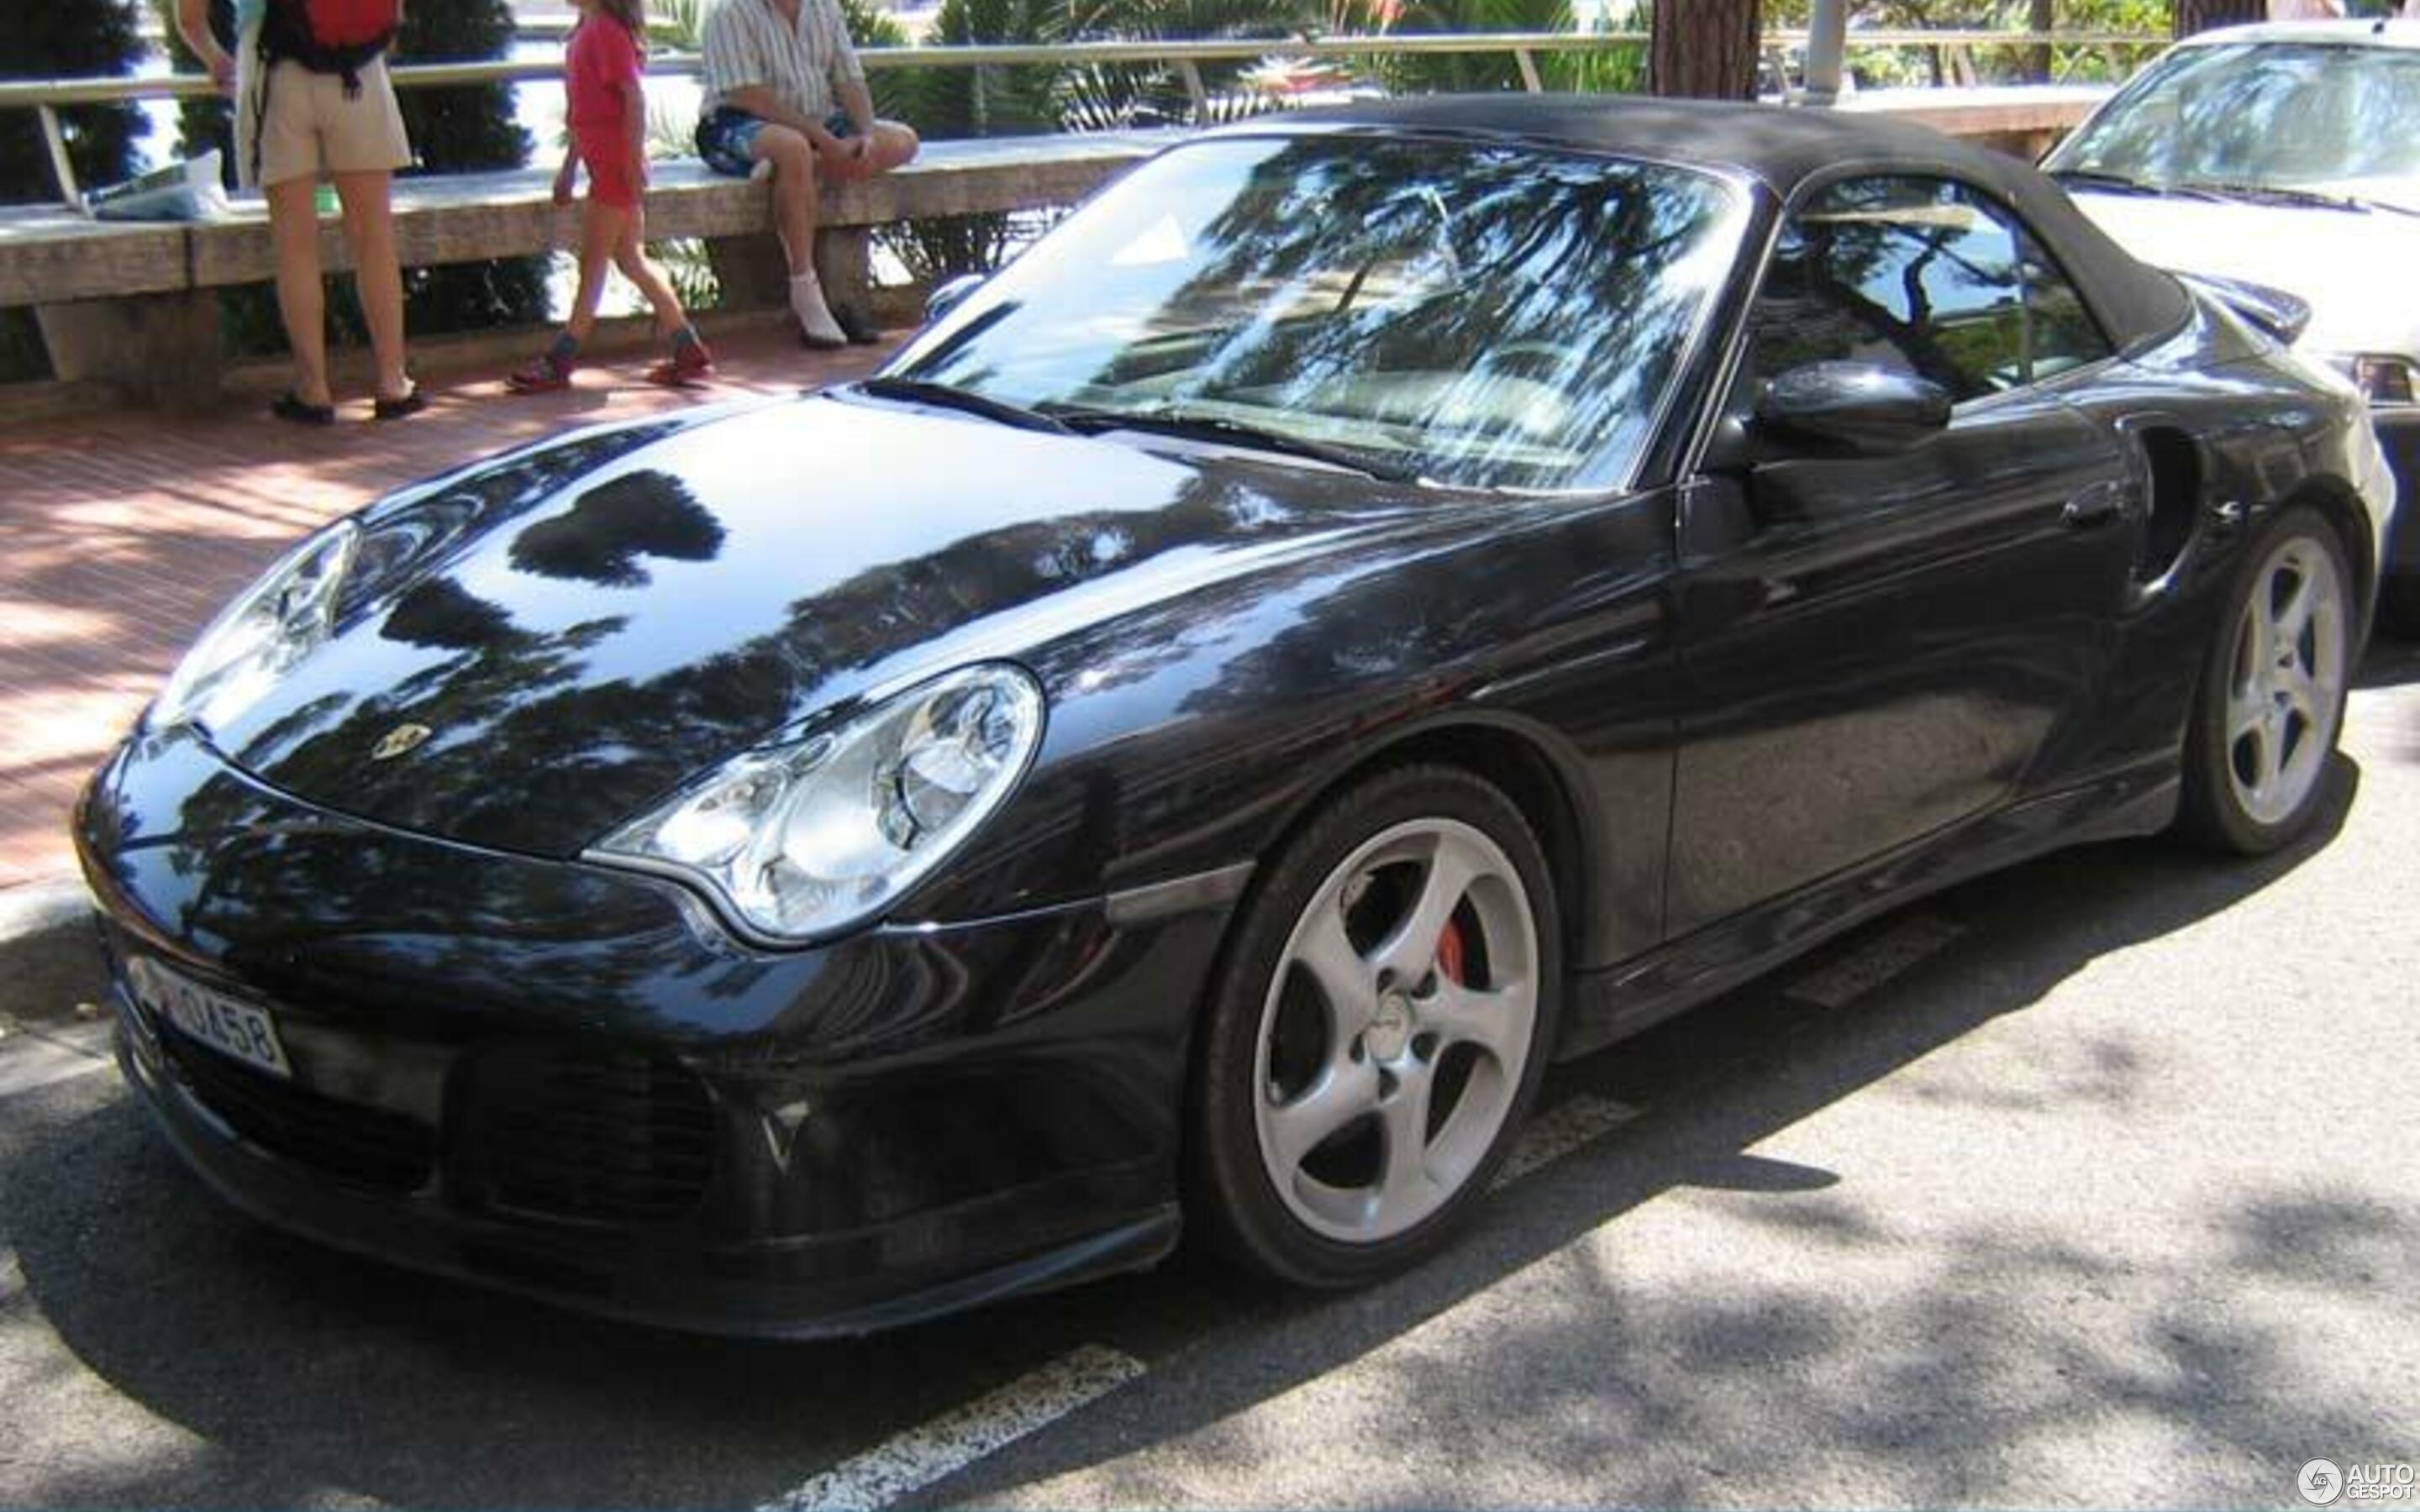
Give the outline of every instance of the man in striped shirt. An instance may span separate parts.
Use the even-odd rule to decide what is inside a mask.
[[[744,177],[768,164],[777,222],[790,273],[790,301],[807,345],[820,348],[879,339],[868,320],[850,306],[837,318],[818,282],[814,256],[820,182],[864,179],[912,160],[920,143],[907,125],[876,118],[862,70],[835,0],[714,0],[702,24],[706,104],[695,136],[700,156],[715,171]]]

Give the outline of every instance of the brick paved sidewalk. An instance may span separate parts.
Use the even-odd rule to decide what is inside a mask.
[[[219,607],[294,537],[399,484],[558,430],[684,406],[701,396],[656,389],[638,379],[643,359],[606,361],[568,393],[534,398],[507,395],[494,380],[428,384],[432,409],[408,422],[372,425],[355,404],[339,424],[321,431],[282,424],[250,409],[192,420],[120,411],[83,421],[0,428],[0,887],[71,873],[65,825],[79,785],[166,676],[183,647]],[[879,361],[880,347],[811,356],[779,324],[716,337],[723,381],[706,393],[777,393],[856,376]]]

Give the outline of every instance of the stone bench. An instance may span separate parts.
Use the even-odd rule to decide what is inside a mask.
[[[178,405],[209,403],[224,370],[215,290],[271,279],[275,254],[262,201],[245,195],[225,221],[175,224],[94,222],[55,207],[0,208],[0,304],[35,306],[59,378],[109,379],[139,401]],[[1173,138],[1166,131],[993,139],[928,144],[915,162],[875,180],[836,186],[824,196],[819,265],[835,280],[861,281],[869,228],[897,221],[1032,209],[1076,203]],[[400,260],[409,267],[465,262],[577,247],[580,208],[551,203],[551,169],[532,168],[502,173],[399,177],[394,192]],[[755,266],[778,269],[768,182],[717,177],[692,159],[654,162],[646,202],[650,239],[701,239],[712,245],[747,238]],[[331,216],[321,226],[322,263],[332,272],[351,265],[339,223]]]

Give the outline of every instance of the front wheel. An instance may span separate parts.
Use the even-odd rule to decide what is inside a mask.
[[[1287,1281],[1316,1286],[1354,1285],[1404,1267],[1440,1242],[1483,1193],[1535,1094],[1551,1043],[1560,984],[1559,917],[1541,849],[1517,808],[1495,788],[1459,769],[1420,765],[1385,774],[1349,792],[1305,829],[1264,875],[1218,981],[1196,1072],[1188,1176],[1189,1216],[1232,1257]]]
[[[2245,855],[2263,854],[2288,842],[2307,827],[2320,804],[2346,703],[2354,610],[2344,550],[2335,531],[2316,511],[2297,507],[2277,518],[2249,554],[2204,669],[2185,752],[2182,828],[2201,841]]]

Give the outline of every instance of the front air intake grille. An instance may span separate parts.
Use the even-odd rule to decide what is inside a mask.
[[[178,1079],[192,1094],[246,1142],[345,1183],[388,1193],[413,1192],[427,1183],[434,1165],[436,1140],[432,1128],[404,1114],[335,1100],[238,1063],[190,1040],[172,1026],[162,1023],[157,1037]]]
[[[673,1062],[636,1054],[515,1049],[488,1052],[476,1060],[468,1087],[458,1148],[467,1196],[477,1206],[549,1218],[626,1226],[671,1223],[686,1215],[702,1200],[712,1179],[715,1150],[713,1108],[699,1078]]]

